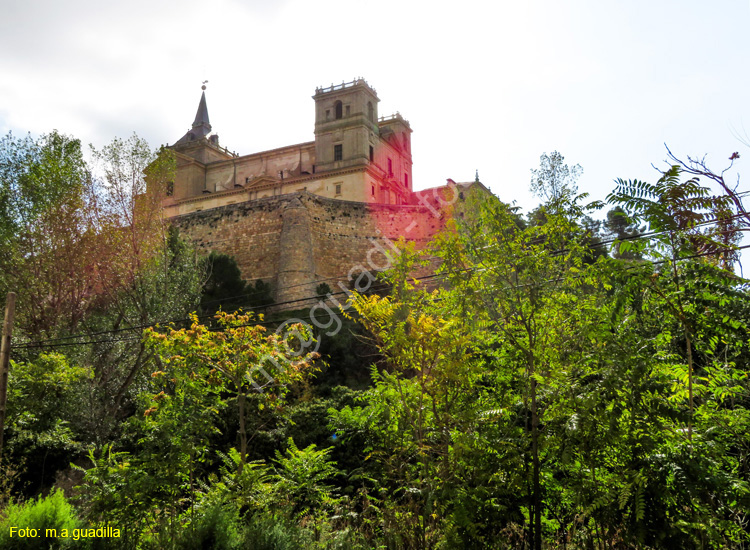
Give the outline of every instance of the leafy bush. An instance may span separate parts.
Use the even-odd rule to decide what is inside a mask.
[[[209,256],[204,259],[203,264],[209,276],[204,285],[201,300],[201,309],[208,314],[214,314],[220,307],[225,311],[231,311],[241,308],[261,308],[273,304],[273,293],[271,285],[259,279],[254,284],[245,281],[242,277],[241,271],[234,257],[212,251]]]
[[[369,549],[373,546],[358,541],[356,535],[346,529],[342,530],[334,530],[328,520],[324,519],[312,525],[306,526],[269,514],[253,516],[244,532],[242,550],[297,550],[302,548],[308,550],[350,550]]]
[[[326,296],[332,292],[330,286],[326,283],[322,283],[316,286],[316,295],[320,297]]]
[[[37,550],[41,548],[50,549],[81,548],[87,542],[80,540],[76,541],[73,537],[74,530],[82,528],[81,522],[76,516],[73,506],[66,500],[62,492],[59,490],[46,497],[17,504],[10,504],[5,511],[4,517],[0,520],[0,548],[7,550],[22,550],[29,549]],[[38,536],[34,538],[30,537],[19,537],[15,530],[12,538],[10,533],[11,527],[22,529],[28,528],[38,530]],[[53,530],[59,535],[68,532],[69,538],[46,537],[48,530]]]
[[[10,371],[7,416],[7,456],[18,472],[12,489],[18,491],[25,487],[49,487],[53,482],[57,471],[65,469],[81,448],[81,438],[84,431],[81,412],[85,389],[89,388],[90,370],[70,363],[65,356],[55,353],[42,353],[32,361],[14,362]],[[22,469],[18,466],[24,462],[28,465],[37,464],[42,467]]]
[[[288,449],[284,456],[278,450],[276,455],[277,470],[276,481],[277,490],[287,502],[282,501],[282,505],[291,510],[293,516],[300,517],[336,503],[337,499],[334,495],[334,488],[327,482],[340,473],[333,462],[329,458],[332,448],[318,450],[315,444],[310,445],[304,449],[299,449],[291,438],[288,441]]]
[[[181,530],[174,547],[183,550],[201,550],[205,549],[218,550],[231,550],[239,548],[240,536],[238,510],[233,506],[221,503],[212,503],[202,509],[197,510],[197,515],[190,524]]]
[[[244,533],[244,543],[242,547],[243,550],[294,550],[305,547],[300,535],[300,530],[294,526],[286,524],[285,522],[272,516],[256,516],[251,521]]]

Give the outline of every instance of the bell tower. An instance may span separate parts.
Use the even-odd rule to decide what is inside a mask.
[[[350,82],[323,88],[317,88],[314,96],[315,104],[315,142],[316,172],[322,172],[357,166],[367,165],[372,157],[372,144],[376,142],[379,134],[377,105],[379,101],[375,90],[361,77]]]

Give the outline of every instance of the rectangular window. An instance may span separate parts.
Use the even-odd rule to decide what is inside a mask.
[[[336,183],[338,184],[335,184],[335,194],[337,195],[341,195],[341,187],[342,187],[340,183]]]
[[[409,178],[408,174],[404,174],[404,184],[407,189],[409,188]]]
[[[392,158],[388,158],[387,162],[388,170],[388,174],[389,176],[393,176]]]
[[[375,186],[373,185],[371,185],[371,196],[375,197]]]
[[[374,162],[374,149],[372,145],[370,145],[369,148],[369,160],[371,163]]]
[[[341,161],[343,158],[343,145],[341,144],[337,144],[339,145],[334,145],[334,161]]]

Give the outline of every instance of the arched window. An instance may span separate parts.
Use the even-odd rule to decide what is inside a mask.
[[[372,103],[368,101],[367,107],[368,109],[368,119],[372,122],[374,122],[374,109]]]
[[[335,112],[335,119],[341,119],[343,114],[343,106],[341,101],[337,101],[334,106]]]

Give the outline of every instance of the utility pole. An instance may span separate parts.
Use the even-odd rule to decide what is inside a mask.
[[[15,309],[16,293],[10,291],[7,295],[4,322],[2,332],[2,339],[0,342],[0,461],[2,458],[4,427],[6,413],[7,391],[12,331],[13,329]]]

